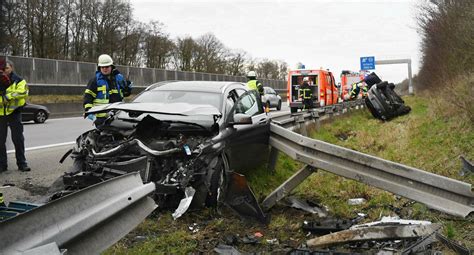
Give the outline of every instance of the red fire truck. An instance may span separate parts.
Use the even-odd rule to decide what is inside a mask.
[[[303,83],[303,78],[308,77],[314,100],[313,105],[314,108],[338,103],[338,92],[333,75],[329,70],[317,69],[299,69],[295,70],[291,70],[288,75],[287,92],[287,101],[292,113],[296,113],[298,109],[302,109],[303,107],[302,97],[300,91],[300,87]]]

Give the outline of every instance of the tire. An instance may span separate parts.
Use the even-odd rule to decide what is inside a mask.
[[[46,112],[47,111],[41,110],[39,110],[35,113],[34,118],[34,122],[37,123],[43,123],[47,120],[48,116]]]
[[[219,192],[219,188],[224,187],[225,187],[225,165],[223,161],[222,157],[219,157],[218,162],[214,171],[211,177],[209,190],[205,203],[206,207],[213,207],[217,206],[218,202],[218,198]]]
[[[280,99],[276,108],[278,111],[282,109],[281,108],[282,103]]]

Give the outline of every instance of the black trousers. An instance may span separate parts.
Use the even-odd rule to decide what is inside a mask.
[[[13,113],[9,115],[4,116],[0,116],[0,168],[6,168],[8,163],[7,159],[6,144],[6,140],[8,132],[8,127],[10,127],[12,141],[14,145],[15,149],[16,162],[18,167],[27,165],[25,155],[25,151],[23,131],[23,125],[21,121],[21,112],[17,110]]]

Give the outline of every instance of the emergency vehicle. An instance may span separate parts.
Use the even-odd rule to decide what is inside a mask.
[[[341,98],[346,102],[349,98],[349,94],[352,88],[352,83],[357,83],[364,80],[364,77],[365,73],[353,72],[354,71],[343,70],[341,73],[340,77],[341,81]]]
[[[339,97],[338,92],[333,75],[329,70],[317,69],[309,70],[311,69],[298,69],[294,70],[291,70],[288,75],[287,92],[287,101],[292,113],[296,113],[298,109],[303,109],[303,105],[302,96],[300,90],[300,86],[302,86],[304,77],[308,77],[313,96],[313,107],[315,108],[338,103],[338,99]]]

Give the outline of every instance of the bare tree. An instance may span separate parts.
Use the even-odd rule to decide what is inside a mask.
[[[445,81],[457,75],[471,73],[474,67],[474,2],[467,0],[440,0],[426,2],[420,6],[420,12],[418,16],[419,32],[422,37],[422,65],[419,73],[420,85],[426,88],[442,87]]]
[[[25,44],[27,43],[25,30],[24,29],[25,25],[24,20],[24,14],[17,11],[19,8],[20,3],[13,1],[0,1],[0,11],[3,15],[0,15],[0,52],[3,52],[4,54],[19,55],[23,55],[26,53],[26,49]],[[14,20],[17,22],[10,22]]]
[[[264,78],[281,78],[286,69],[286,63],[268,60],[258,62],[247,59],[246,51],[228,49],[213,33],[207,33],[195,39],[189,36],[173,39],[163,31],[163,25],[157,21],[153,21],[147,24],[139,22],[133,19],[131,6],[128,0],[51,0],[0,0],[0,50],[3,54],[7,54],[58,59],[69,59],[80,61],[95,62],[98,55],[105,53],[110,54],[117,64],[158,68],[173,68],[184,71],[192,71],[233,75],[244,75],[246,70],[255,70]],[[7,22],[12,20],[16,22]]]
[[[174,48],[175,50],[175,45],[168,35],[163,32],[163,24],[157,21],[153,21],[147,26],[148,32],[145,37],[145,41],[143,46],[146,66],[154,68],[159,68],[164,69],[170,64],[173,53]]]
[[[241,76],[245,75],[245,65],[246,57],[247,53],[245,51],[241,50],[237,50],[230,52],[230,53],[227,59],[227,68],[226,73],[233,76]]]
[[[193,63],[195,59],[198,46],[192,37],[188,36],[183,38],[178,38],[176,42],[176,46],[173,55],[173,61],[176,69],[183,71],[192,71]]]
[[[227,56],[228,52],[225,47],[217,38],[214,34],[210,33],[203,35],[196,40],[198,47],[198,55],[194,64],[194,71],[213,73],[223,73],[225,70],[225,60]]]
[[[276,61],[272,61],[267,59],[264,59],[257,64],[256,71],[258,75],[258,77],[268,79],[276,79],[279,75],[279,69],[278,64]]]

